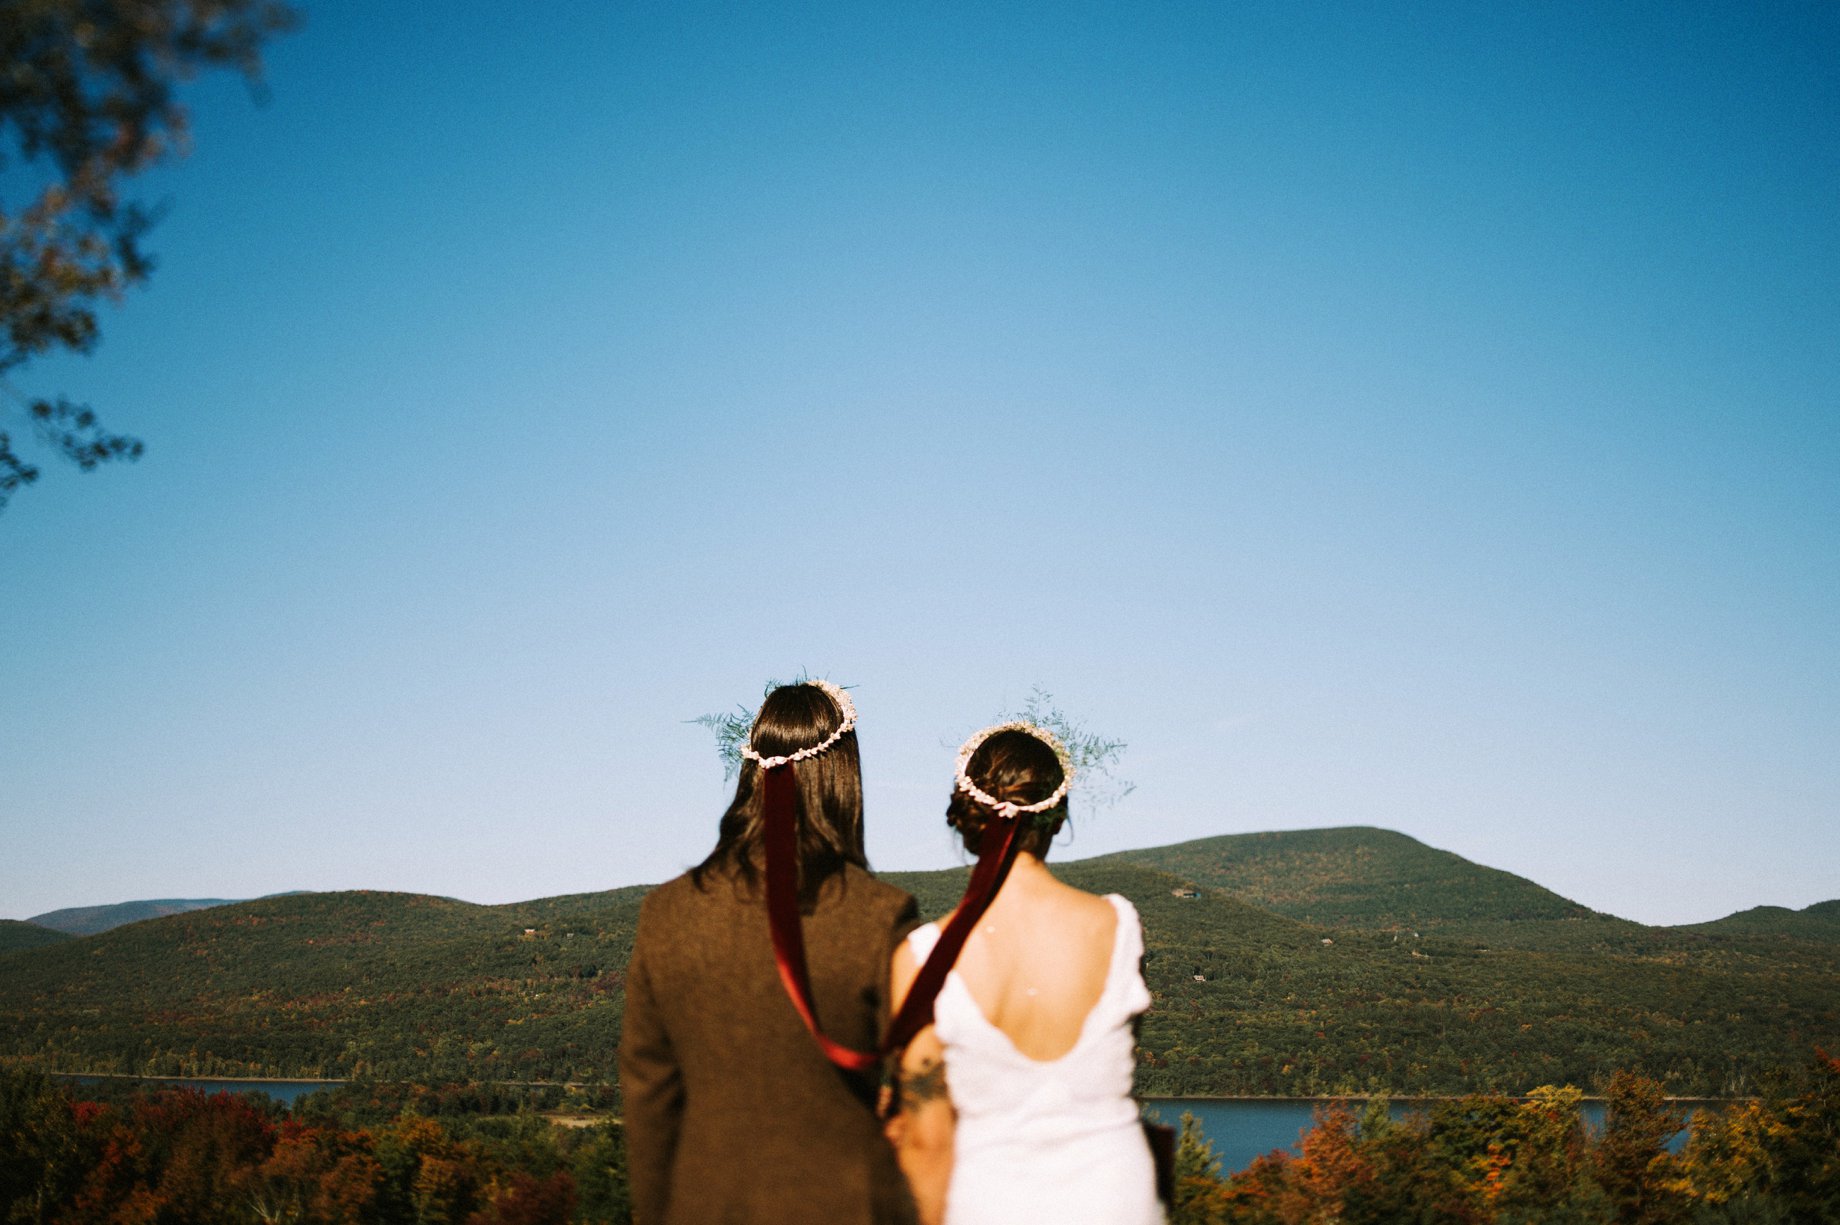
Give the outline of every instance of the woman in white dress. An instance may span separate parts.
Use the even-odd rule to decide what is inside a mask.
[[[1159,1225],[1165,1218],[1155,1190],[1155,1170],[1132,1094],[1135,1020],[1151,1003],[1141,976],[1142,935],[1135,909],[1122,896],[1097,897],[1058,882],[1042,861],[1066,814],[1067,762],[1054,736],[1028,724],[1007,724],[978,733],[962,750],[947,819],[972,853],[1017,821],[1014,865],[968,938],[934,1003],[934,1023],[918,1033],[900,1057],[900,1112],[889,1127],[924,1225],[1049,1222],[1059,1225]],[[945,920],[916,929],[893,955],[892,998],[904,999]]]

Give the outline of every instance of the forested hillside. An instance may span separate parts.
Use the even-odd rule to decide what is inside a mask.
[[[40,926],[33,923],[14,920],[0,920],[0,954],[22,949],[34,948],[71,938],[67,934]]]
[[[1228,835],[1100,857],[1141,864],[1177,875],[1198,886],[1222,889],[1241,899],[1289,917],[1322,925],[1420,929],[1481,921],[1568,920],[1607,918],[1521,877],[1475,863],[1393,831],[1367,827],[1337,828]]]
[[[624,890],[495,907],[412,894],[348,892],[269,898],[136,923],[83,939],[0,958],[0,1049],[60,1069],[223,1075],[412,1076],[439,1080],[608,1078],[618,1022],[621,978],[643,889]]]
[[[1840,1042],[1840,949],[1798,941],[1764,954],[1714,937],[1653,930],[1653,946],[1620,951],[1598,946],[1541,950],[1490,944],[1433,930],[1387,932],[1321,927],[1289,921],[1215,890],[1190,899],[1174,896],[1170,877],[1107,858],[1062,866],[1062,877],[1086,889],[1122,892],[1138,905],[1147,929],[1148,975],[1157,1003],[1141,1029],[1143,1089],[1152,1093],[1322,1094],[1361,1091],[1400,1093],[1517,1092],[1548,1083],[1594,1086],[1618,1066],[1637,1069],[1684,1095],[1749,1092],[1761,1073],[1806,1060],[1811,1045]]]
[[[1682,931],[1732,938],[1782,938],[1840,943],[1840,899],[1815,904],[1798,911],[1776,906],[1761,906],[1745,910],[1715,921],[1678,929]]]
[[[1075,885],[1130,897],[1144,918],[1154,1008],[1141,1029],[1142,1089],[1159,1094],[1522,1091],[1544,1083],[1597,1084],[1615,1068],[1639,1071],[1688,1096],[1744,1093],[1771,1070],[1805,1063],[1812,1046],[1840,1049],[1840,942],[1831,938],[1833,902],[1799,912],[1752,912],[1693,928],[1658,929],[1594,914],[1530,883],[1379,830],[1343,830],[1198,842],[1055,866]],[[626,960],[643,887],[489,907],[421,895],[360,892],[277,897],[161,918],[0,957],[0,1055],[60,1070],[335,1077],[371,1075],[422,1080],[612,1080]],[[936,915],[958,899],[965,871],[889,874]]]
[[[1441,939],[1480,949],[1514,948],[1546,954],[1585,953],[1642,959],[1701,953],[1762,956],[1778,966],[1817,972],[1834,964],[1830,944],[1840,943],[1840,899],[1821,902],[1799,911],[1764,905],[1708,923],[1673,928],[1648,926],[1589,909],[1514,874],[1480,865],[1395,832],[1365,826],[1224,836],[1104,856],[1090,862],[1135,863],[1166,871],[1199,888],[1216,888],[1249,903],[1308,923],[1406,940]]]

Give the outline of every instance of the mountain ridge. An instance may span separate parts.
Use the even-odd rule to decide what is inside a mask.
[[[235,904],[245,899],[168,899],[131,900],[125,902],[57,909],[29,917],[26,922],[74,936],[94,935],[130,923],[208,908]]]
[[[1840,899],[1814,903],[1800,909],[1768,905],[1755,906],[1705,923],[1684,925],[1670,930],[1690,931],[1713,935],[1745,935],[1754,936],[1787,935],[1809,938],[1840,941]]]
[[[1220,835],[1157,847],[1117,852],[1098,858],[1144,863],[1189,879],[1197,885],[1226,889],[1278,914],[1329,926],[1367,926],[1386,929],[1435,927],[1454,922],[1589,919],[1612,919],[1515,874],[1482,865],[1398,832],[1367,825]]]
[[[1430,927],[1547,921],[1589,922],[1649,931],[1756,931],[1780,927],[1783,919],[1823,934],[1831,923],[1840,939],[1840,898],[1814,903],[1799,910],[1764,904],[1691,925],[1649,925],[1586,907],[1513,872],[1484,865],[1383,827],[1357,825],[1219,835],[1059,862],[1135,862],[1167,871],[1193,885],[1221,888],[1275,913],[1328,926],[1375,926],[1385,930]],[[251,899],[150,899],[54,910],[19,921],[74,936],[94,935],[127,924],[196,910],[309,892],[292,891]],[[532,899],[496,905],[549,908],[614,892],[650,889],[647,883],[607,890]],[[1491,887],[1496,896],[1453,909],[1438,898],[1440,887],[1473,896],[1480,882]],[[1296,887],[1277,891],[1259,878],[1276,860]],[[1340,868],[1332,889],[1311,889],[1307,871]],[[963,869],[883,871],[883,877],[920,880]],[[1391,910],[1370,895],[1377,889],[1392,889]],[[1359,867],[1366,870],[1368,896],[1362,897]]]
[[[73,938],[68,934],[27,921],[13,920],[0,920],[0,954],[42,946]]]
[[[1157,1004],[1141,1025],[1140,1090],[1155,1093],[1522,1092],[1541,1083],[1593,1084],[1618,1066],[1644,1070],[1683,1094],[1732,1095],[1805,1058],[1809,1043],[1840,1047],[1840,943],[1789,930],[1651,928],[1591,912],[1532,884],[1388,832],[1358,828],[1249,844],[1239,835],[1049,865],[1070,884],[1129,897],[1146,925],[1146,976]],[[371,1076],[419,1080],[612,1080],[630,941],[646,886],[489,905],[413,893],[358,891],[280,896],[168,915],[0,956],[0,1059],[71,1071],[260,1076]],[[958,900],[967,872],[883,873],[936,915]],[[1250,871],[1249,886],[1325,923],[1286,915],[1205,880]],[[1476,897],[1424,904],[1427,880]],[[1139,860],[1169,857],[1190,870],[1179,874]],[[1821,925],[1840,905],[1809,908]],[[1291,884],[1281,880],[1283,864],[1301,864]],[[1395,924],[1403,916],[1430,920],[1416,928]]]

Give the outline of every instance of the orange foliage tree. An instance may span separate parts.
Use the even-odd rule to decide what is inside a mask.
[[[1222,1177],[1218,1161],[1193,1126],[1186,1126],[1178,1156],[1178,1196],[1171,1225],[1384,1225],[1406,1221],[1424,1225],[1713,1225],[1717,1223],[1840,1221],[1840,1061],[1821,1053],[1799,1085],[1758,1101],[1697,1113],[1683,1151],[1668,1150],[1685,1117],[1653,1080],[1620,1072],[1607,1084],[1604,1127],[1595,1134],[1583,1124],[1579,1090],[1546,1086],[1521,1099],[1487,1095],[1458,1098],[1397,1121],[1378,1100],[1357,1120],[1339,1104],[1321,1112],[1296,1155],[1281,1150],[1258,1158],[1245,1169]]]

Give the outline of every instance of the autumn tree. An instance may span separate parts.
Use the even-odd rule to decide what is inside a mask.
[[[1704,1206],[1699,1220],[1710,1222],[1805,1221],[1840,1221],[1840,1059],[1817,1051],[1812,1065],[1802,1074],[1800,1088],[1782,1087],[1763,1098],[1712,1111],[1701,1111],[1694,1119],[1691,1138],[1681,1159],[1683,1175],[1676,1188]]]
[[[1685,1124],[1685,1113],[1669,1104],[1659,1082],[1625,1071],[1618,1071],[1607,1084],[1604,1132],[1593,1150],[1596,1178],[1616,1210],[1616,1219],[1629,1225],[1661,1225],[1684,1218],[1683,1200],[1670,1186],[1673,1161],[1666,1146]]]
[[[293,24],[294,14],[281,0],[0,0],[0,165],[8,176],[0,201],[0,508],[40,471],[17,452],[9,423],[23,416],[39,443],[83,470],[141,456],[143,442],[104,426],[92,407],[62,396],[25,394],[13,380],[32,359],[59,351],[88,354],[99,340],[98,307],[149,277],[154,262],[143,243],[158,210],[124,195],[124,182],[187,148],[187,117],[175,94],[179,84],[212,68],[232,68],[258,85],[263,40]]]
[[[43,1074],[0,1065],[0,1221],[42,1222],[50,1219],[55,1209],[72,1197],[99,1158],[99,1145],[84,1133],[84,1113]]]
[[[1172,1225],[1215,1225],[1228,1219],[1221,1173],[1222,1165],[1212,1146],[1203,1136],[1199,1122],[1193,1114],[1184,1113],[1181,1119],[1173,1173],[1175,1181]]]

